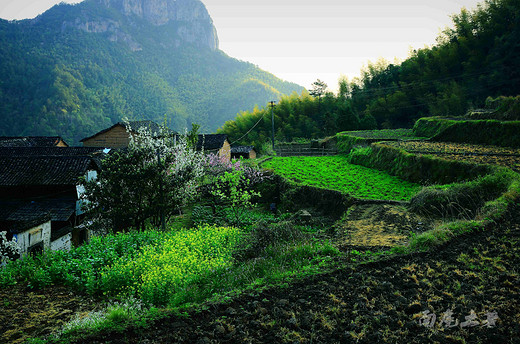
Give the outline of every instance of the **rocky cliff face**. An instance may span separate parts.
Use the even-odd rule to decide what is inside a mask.
[[[87,0],[94,2],[99,6],[103,6],[112,9],[116,10],[130,19],[136,17],[144,20],[148,23],[154,26],[162,26],[168,24],[175,24],[177,37],[174,37],[177,46],[181,46],[183,41],[197,46],[209,48],[214,51],[219,49],[219,45],[217,33],[210,16],[204,4],[198,0]],[[89,18],[88,20],[77,18],[74,23],[68,23],[84,31],[100,33],[107,32],[111,33],[110,40],[115,41],[123,41],[129,44],[130,48],[135,51],[141,49],[140,44],[127,34],[122,32],[121,25],[111,20],[103,18]]]

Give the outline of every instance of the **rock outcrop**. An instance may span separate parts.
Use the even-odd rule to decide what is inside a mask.
[[[168,25],[175,27],[176,37],[172,37],[175,46],[179,48],[184,42],[216,51],[219,47],[218,36],[212,20],[204,4],[198,0],[86,0],[98,6],[102,6],[116,11],[122,14],[134,24],[136,18],[143,20],[148,24],[158,27]],[[122,24],[111,18],[94,18],[86,16],[84,12],[81,18],[77,18],[72,22],[64,23],[64,27],[73,26],[86,32],[103,33],[108,32],[110,41],[121,41],[127,43],[134,52],[142,49],[141,44],[125,31]]]

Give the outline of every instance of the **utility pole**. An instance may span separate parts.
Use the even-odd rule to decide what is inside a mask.
[[[275,130],[274,119],[274,113],[275,101],[271,101],[268,103],[270,103],[269,107],[271,107],[272,123],[272,146],[273,152],[275,149],[275,143],[274,134]]]

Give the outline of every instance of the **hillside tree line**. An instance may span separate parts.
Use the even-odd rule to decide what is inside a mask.
[[[411,127],[418,118],[429,116],[462,116],[468,109],[483,107],[487,97],[520,95],[520,2],[516,0],[486,0],[473,10],[462,9],[460,13],[452,16],[452,25],[441,32],[433,46],[412,51],[409,57],[400,64],[393,64],[381,59],[375,62],[370,62],[362,69],[359,77],[352,80],[340,79],[338,94],[330,92],[316,93],[316,87],[321,87],[318,80],[309,91],[282,97],[274,111],[275,116],[276,138],[281,141],[291,141],[297,138],[321,138],[341,131],[382,128],[396,128]],[[252,143],[259,146],[270,138],[271,126],[270,108],[265,107],[239,113],[235,120],[226,122],[219,132],[228,134],[232,140],[238,140],[258,121],[258,126],[238,142],[245,144]]]

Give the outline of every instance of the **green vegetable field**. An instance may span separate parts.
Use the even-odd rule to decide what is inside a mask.
[[[408,200],[421,189],[420,185],[402,180],[383,172],[348,163],[348,156],[330,156],[328,157],[286,157],[282,158],[278,157],[266,162],[263,167],[274,170],[275,173],[295,182],[307,185],[335,190],[343,192],[359,198],[370,199]]]

